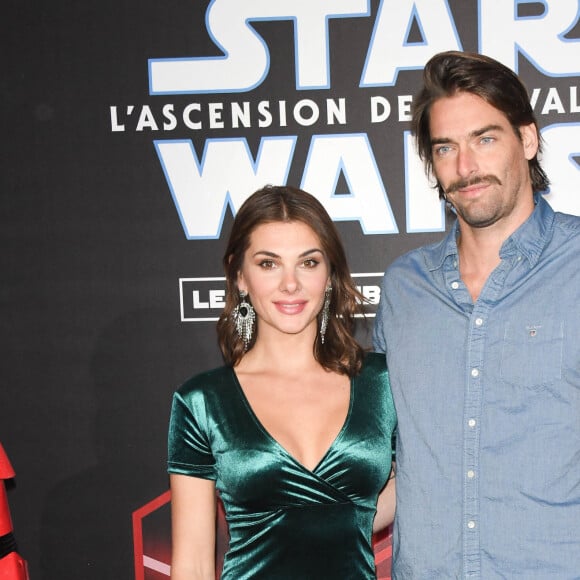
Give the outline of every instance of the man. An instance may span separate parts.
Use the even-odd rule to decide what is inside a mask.
[[[413,104],[412,127],[419,153],[443,197],[458,217],[444,241],[408,253],[394,262],[385,275],[374,335],[375,349],[386,352],[399,423],[397,435],[397,509],[394,532],[393,578],[398,580],[475,578],[480,579],[570,580],[580,578],[580,218],[554,212],[540,194],[549,184],[537,158],[542,142],[526,90],[512,70],[483,55],[451,52],[434,55],[424,70],[424,86]]]

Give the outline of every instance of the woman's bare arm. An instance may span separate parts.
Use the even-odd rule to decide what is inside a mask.
[[[391,475],[385,486],[379,495],[377,505],[377,510],[373,525],[373,532],[379,531],[391,524],[394,520],[395,515],[396,499],[395,465],[393,464]]]
[[[215,580],[216,494],[214,481],[178,474],[170,474],[171,494],[172,544],[171,580]]]

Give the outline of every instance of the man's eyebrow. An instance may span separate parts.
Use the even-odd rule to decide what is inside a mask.
[[[504,131],[504,129],[501,125],[495,124],[492,124],[476,129],[469,133],[469,138],[478,137],[490,131]],[[440,144],[446,144],[454,141],[453,139],[444,137],[438,137],[436,138],[432,138],[430,142],[432,146]]]
[[[446,144],[451,142],[453,140],[445,138],[444,138],[440,137],[442,138],[432,138],[430,141],[431,146],[442,144]]]
[[[502,131],[505,129],[500,125],[495,124],[491,124],[479,129],[475,130],[469,135],[475,137],[476,137],[480,136],[485,133],[491,131]]]

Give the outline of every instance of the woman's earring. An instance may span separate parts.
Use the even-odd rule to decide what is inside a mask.
[[[247,351],[249,344],[251,341],[254,329],[255,317],[256,319],[255,311],[252,305],[246,300],[247,292],[240,291],[239,295],[240,301],[233,311],[233,318],[237,333],[243,341],[244,347],[244,351]]]
[[[320,331],[321,343],[324,344],[325,340],[325,335],[328,327],[329,317],[330,298],[331,298],[332,287],[327,287],[325,291],[325,298],[323,307],[321,320]]]

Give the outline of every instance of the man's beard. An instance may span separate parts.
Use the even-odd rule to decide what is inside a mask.
[[[494,223],[501,217],[503,208],[501,202],[498,204],[494,201],[494,197],[491,197],[475,204],[472,211],[470,202],[463,204],[459,199],[456,204],[449,200],[448,201],[452,206],[457,215],[461,217],[466,224],[474,228],[482,228],[490,226]],[[501,180],[493,175],[486,175],[484,176],[475,176],[468,179],[464,179],[453,182],[445,190],[446,195],[477,184],[495,184],[501,187],[502,185]]]

